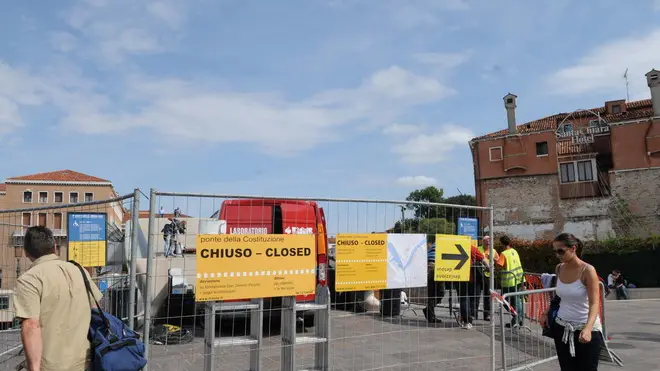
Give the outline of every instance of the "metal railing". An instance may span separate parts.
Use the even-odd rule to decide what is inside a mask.
[[[248,195],[160,192],[152,189],[149,198],[147,270],[147,302],[154,304],[146,307],[144,337],[149,338],[156,327],[165,324],[183,327],[193,332],[203,328],[202,340],[184,344],[148,344],[149,369],[178,370],[244,369],[289,371],[305,368],[320,370],[385,370],[411,367],[419,370],[464,369],[466,364],[474,364],[474,370],[491,370],[495,354],[495,323],[481,321],[479,308],[473,308],[477,294],[468,290],[468,283],[456,283],[452,300],[461,307],[446,312],[442,306],[432,308],[441,322],[428,321],[423,312],[431,298],[439,305],[442,298],[420,292],[408,297],[412,305],[401,304],[400,292],[419,290],[412,287],[345,292],[337,288],[334,270],[327,271],[327,286],[318,286],[312,301],[289,296],[230,301],[196,302],[199,257],[197,234],[238,234],[255,233],[280,234],[311,233],[317,242],[326,238],[348,234],[457,234],[456,221],[458,217],[478,218],[482,221],[492,220],[494,210],[490,208],[398,200],[380,200],[260,196]],[[165,226],[172,221],[159,216],[162,206],[170,216],[173,209],[181,212],[180,221],[186,221],[186,230],[173,236],[165,236]],[[453,349],[452,338],[476,335],[475,349]],[[323,212],[322,220],[302,205],[312,205]],[[427,287],[426,260],[424,255],[424,275],[417,287]],[[167,247],[173,239],[181,249],[172,255]],[[213,233],[202,229],[219,221]],[[438,345],[447,341],[448,347]]]
[[[556,287],[550,287],[506,293],[500,297],[499,304],[500,348],[499,369],[503,371],[523,371],[556,360],[557,358],[554,340],[544,336],[541,324],[541,318],[548,310],[552,298],[556,293]],[[601,360],[623,367],[623,361],[613,352],[609,349],[608,344],[607,324],[605,307],[605,285],[599,281],[600,299],[600,307],[599,318],[602,326],[603,346],[601,350]],[[512,313],[507,307],[514,307],[512,312],[516,312],[514,301],[519,300],[524,302],[525,313],[524,319],[528,323],[523,323],[518,326],[514,323],[513,318],[521,313]],[[540,274],[526,273],[526,282],[534,281],[531,277],[540,278]],[[507,313],[512,319],[509,327],[505,322]]]
[[[505,323],[505,315],[510,310],[505,310],[505,305],[500,301],[499,306],[499,318],[501,349],[501,370],[508,371],[526,370],[530,368],[556,359],[556,353],[554,347],[554,343],[543,337],[540,320],[537,316],[527,317],[521,320]],[[554,294],[556,288],[541,289],[513,292],[502,295],[502,300],[508,302],[515,309],[515,302],[526,300],[525,306],[530,304],[529,299],[536,299],[540,301],[531,304],[540,307],[550,300],[543,300]],[[511,314],[511,318],[522,316],[516,312],[517,316]],[[526,325],[525,320],[529,321]]]
[[[2,282],[2,295],[9,295],[9,301],[13,302],[14,290],[18,277],[29,269],[31,262],[24,253],[23,239],[27,228],[34,225],[47,226],[53,233],[57,247],[56,252],[62,260],[75,259],[87,266],[95,283],[105,292],[100,304],[104,310],[126,321],[128,326],[135,327],[141,314],[135,312],[138,306],[137,295],[138,289],[136,282],[139,278],[147,276],[136,273],[135,266],[136,254],[129,254],[128,243],[123,238],[123,231],[116,227],[123,225],[125,214],[139,215],[139,189],[132,193],[104,200],[66,204],[61,203],[39,204],[39,206],[14,208],[0,210],[0,266]],[[104,215],[106,236],[98,240],[105,243],[105,251],[100,244],[74,246],[70,237],[71,228],[67,225],[72,215],[100,215]],[[2,320],[10,321],[3,325],[6,330],[0,331],[0,361],[3,367],[11,367],[11,363],[23,358],[18,353],[22,348],[15,320],[14,305],[10,303],[9,308],[0,310]],[[132,223],[135,232],[140,226],[136,223]]]

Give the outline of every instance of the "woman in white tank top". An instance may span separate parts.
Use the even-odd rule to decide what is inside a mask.
[[[556,293],[561,299],[560,306],[552,332],[554,338],[559,362],[562,371],[596,371],[598,367],[599,355],[603,340],[601,323],[599,318],[600,304],[599,282],[595,269],[580,259],[582,247],[581,241],[571,234],[563,233],[556,237],[553,243],[553,248],[561,263],[556,267],[557,279],[557,288]],[[547,320],[547,316],[543,321],[544,327]]]

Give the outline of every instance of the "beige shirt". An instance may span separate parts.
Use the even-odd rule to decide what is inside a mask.
[[[49,254],[35,260],[31,267],[18,279],[14,301],[16,316],[23,319],[30,318],[39,318],[41,327],[43,351],[42,358],[42,371],[84,371],[86,358],[90,345],[87,337],[91,318],[90,299],[87,294],[82,275],[79,268],[72,264],[61,260],[55,254]],[[95,298],[100,301],[102,295],[95,284],[90,281]],[[88,278],[89,274],[85,272]]]

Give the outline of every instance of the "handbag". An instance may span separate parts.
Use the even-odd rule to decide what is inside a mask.
[[[559,296],[555,295],[551,301],[547,314],[547,322],[546,326],[542,330],[542,335],[550,338],[554,338],[552,333],[552,329],[554,328],[556,321],[557,314],[559,310],[561,299]]]
[[[83,268],[76,261],[68,261],[77,266],[82,274],[87,293],[93,298],[97,308],[91,308],[91,320],[88,335],[92,349],[92,371],[138,371],[145,367],[148,361],[144,358],[145,346],[141,340],[139,334],[129,328],[118,318],[102,310],[91,289],[91,285]]]

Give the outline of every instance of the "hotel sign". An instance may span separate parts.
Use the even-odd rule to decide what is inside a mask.
[[[604,126],[581,128],[575,130],[564,132],[557,132],[556,135],[558,139],[571,139],[571,143],[576,145],[581,144],[587,144],[594,143],[594,137],[598,135],[608,134],[610,130],[609,126],[605,125]]]

